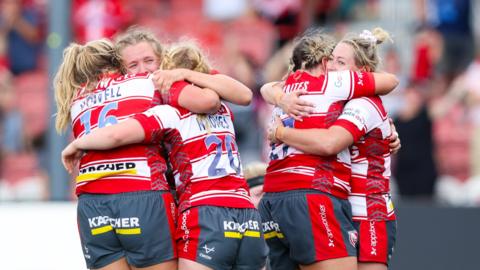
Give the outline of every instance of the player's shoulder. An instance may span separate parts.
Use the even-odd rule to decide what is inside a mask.
[[[370,96],[368,97],[362,97],[353,99],[347,102],[346,107],[347,108],[351,108],[362,109],[365,111],[369,111],[376,112],[383,118],[387,117],[387,113],[382,101],[380,97],[378,96]]]

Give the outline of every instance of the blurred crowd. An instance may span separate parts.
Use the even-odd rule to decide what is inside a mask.
[[[249,107],[233,106],[238,142],[244,165],[256,161],[267,161],[268,146],[264,133],[269,122],[271,109],[262,99],[259,93],[260,86],[267,82],[281,80],[288,70],[288,59],[293,38],[309,27],[321,27],[339,39],[348,32],[380,26],[393,34],[393,42],[382,51],[383,70],[397,74],[401,81],[400,86],[384,100],[402,141],[402,148],[394,158],[392,166],[396,197],[430,201],[434,200],[449,205],[480,206],[480,83],[476,83],[480,75],[480,25],[474,15],[480,8],[480,4],[473,0],[414,0],[400,1],[378,0],[137,0],[72,0],[71,28],[73,39],[81,43],[103,37],[111,37],[133,25],[145,26],[154,31],[162,41],[168,44],[185,38],[194,39],[208,52],[211,61],[219,71],[240,80],[254,91],[255,99]],[[46,139],[50,110],[47,49],[49,0],[0,0],[0,200],[48,200],[50,187],[46,161]]]

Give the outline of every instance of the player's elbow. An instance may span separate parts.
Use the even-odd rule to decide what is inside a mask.
[[[336,155],[340,150],[335,139],[331,138],[327,138],[329,139],[322,140],[321,142],[319,141],[314,144],[312,148],[316,155],[327,156]]]
[[[394,74],[384,73],[380,81],[376,92],[381,95],[385,95],[389,93],[395,89],[398,86],[399,82],[398,78]]]
[[[106,134],[107,142],[107,144],[111,146],[112,147],[116,147],[124,145],[124,141],[126,138],[125,134],[112,130]]]
[[[394,90],[398,85],[399,83],[399,79],[393,74],[389,74],[388,83],[388,87],[387,87],[389,91],[387,92],[390,92]]]
[[[240,91],[238,98],[238,104],[240,105],[247,106],[251,103],[253,96],[253,95],[252,91],[248,88],[244,87],[247,89]]]
[[[206,99],[203,105],[205,107],[203,108],[208,114],[212,114],[215,113],[220,109],[221,103],[219,98],[217,96],[216,98],[212,97]]]
[[[271,83],[267,83],[263,85],[260,89],[260,93],[264,100],[266,100],[268,103],[269,92],[271,88]]]

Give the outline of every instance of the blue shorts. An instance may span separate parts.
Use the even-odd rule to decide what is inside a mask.
[[[319,191],[311,190],[295,190],[285,192],[265,193],[259,205],[259,210],[262,217],[264,235],[269,248],[269,258],[272,269],[295,269],[300,265],[308,265],[320,261],[351,256],[356,256],[356,248],[358,236],[353,224],[349,202]]]
[[[169,191],[145,191],[116,194],[83,194],[79,197],[77,209],[77,219],[82,248],[86,262],[88,268],[101,268],[125,257],[128,263],[136,267],[146,267],[177,258],[174,235],[176,208],[172,195]]]
[[[267,252],[267,247],[261,229],[261,219],[257,210],[250,208],[232,208],[212,206],[197,206],[184,211],[179,216],[177,232],[178,246],[178,253],[179,257],[191,260],[202,264],[214,269],[221,269],[256,270],[262,269],[266,262]]]

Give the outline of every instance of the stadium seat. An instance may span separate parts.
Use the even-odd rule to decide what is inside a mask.
[[[48,74],[45,72],[40,70],[19,75],[14,80],[14,86],[18,108],[23,115],[25,135],[29,138],[34,138],[41,135],[46,129],[48,125],[49,103],[48,88]]]

